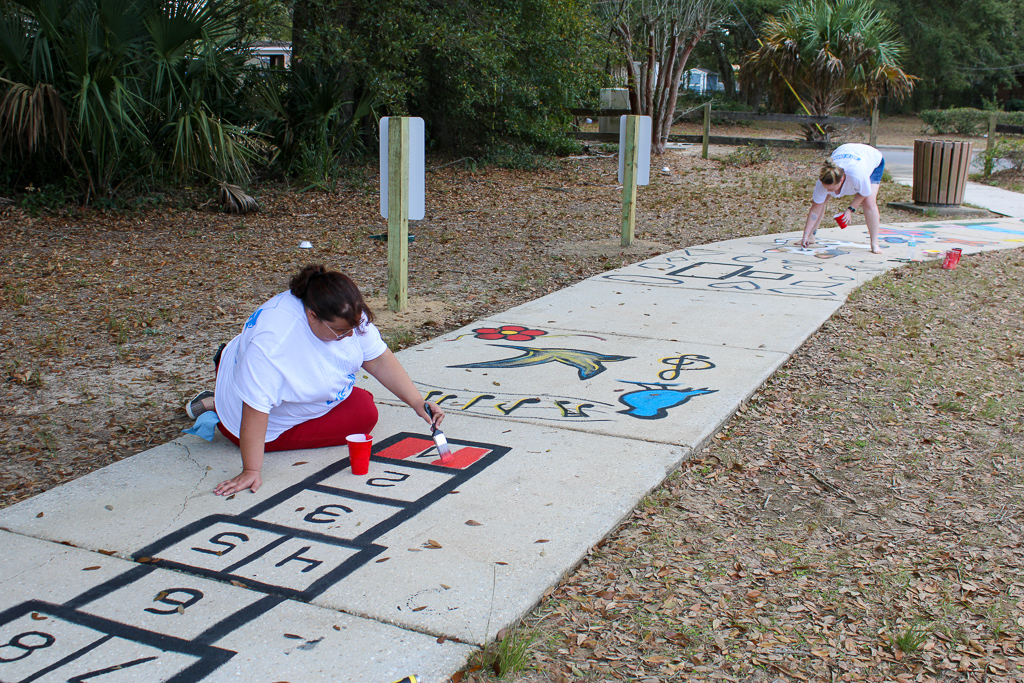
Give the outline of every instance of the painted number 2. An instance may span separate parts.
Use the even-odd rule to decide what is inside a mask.
[[[402,473],[385,470],[385,474],[394,475],[399,478],[379,477],[371,478],[366,482],[368,486],[383,487],[392,487],[397,483],[402,482],[408,479],[410,475],[406,473]],[[390,482],[388,483],[376,483],[378,482]]]

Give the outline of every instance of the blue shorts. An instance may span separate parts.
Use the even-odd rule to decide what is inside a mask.
[[[884,158],[873,171],[870,176],[870,184],[880,184],[883,175],[885,163]]]

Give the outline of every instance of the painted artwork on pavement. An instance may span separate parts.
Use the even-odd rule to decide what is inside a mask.
[[[731,255],[725,252],[712,254],[705,250],[692,250],[686,249],[667,257],[655,259],[637,265],[637,269],[659,271],[657,275],[633,272],[618,273],[601,276],[603,280],[632,284],[666,286],[677,285],[715,290],[730,290],[744,292],[760,292],[820,298],[838,298],[843,290],[856,282],[856,278],[845,275],[827,274],[824,267],[812,261],[801,259],[780,259],[757,255]],[[778,247],[771,247],[768,252],[779,251]]]
[[[608,396],[606,401],[567,396],[535,395],[490,391],[485,393],[460,391],[429,387],[425,398],[449,409],[485,416],[511,416],[535,419],[580,422],[608,421],[621,414],[640,419],[662,419],[668,416],[670,409],[683,405],[692,398],[718,391],[707,387],[676,389],[680,385],[663,383],[678,379],[684,371],[713,369],[715,365],[707,355],[681,353],[658,360],[669,368],[657,373],[662,383],[619,379],[620,382],[638,385],[644,388],[618,396]],[[580,349],[558,348],[534,348],[516,345],[488,344],[521,352],[517,357],[447,366],[454,369],[516,369],[552,363],[558,363],[574,368],[580,381],[590,380],[606,371],[605,364],[633,360],[632,356],[615,355]],[[548,335],[548,331],[527,328],[517,325],[504,325],[496,328],[477,328],[473,330],[475,338],[489,340],[500,334],[510,338],[528,331],[532,338]],[[627,410],[618,410],[615,401],[627,406]]]
[[[398,433],[373,446],[370,477],[348,475],[349,460],[343,459],[239,513],[210,515],[171,533],[132,554],[137,565],[59,605],[31,599],[0,612],[0,681],[15,683],[49,680],[74,682],[148,680],[172,683],[194,683],[204,680],[237,653],[216,644],[289,599],[309,601],[389,550],[375,541],[451,493],[511,450],[508,446],[448,439],[454,458],[442,466],[433,440],[414,433]],[[197,583],[197,577],[249,589],[256,593],[232,593],[234,603],[208,608],[205,591],[220,584]],[[200,633],[182,635],[180,615],[191,609],[212,609],[217,618]],[[124,617],[125,605],[138,605],[137,624]],[[113,603],[118,606],[118,620],[103,615]],[[172,575],[157,569],[174,569]]]
[[[522,355],[507,359],[449,366],[449,368],[516,368],[531,367],[548,363],[559,363],[576,369],[579,380],[588,380],[600,374],[606,370],[604,363],[623,361],[631,359],[632,357],[611,354],[605,354],[576,349],[556,348],[532,348],[519,346],[493,345],[494,346],[522,351]]]
[[[693,397],[713,393],[717,391],[706,388],[696,389],[692,388],[680,389],[671,388],[682,385],[674,384],[662,384],[638,382],[626,382],[640,386],[644,388],[624,394],[617,399],[628,408],[618,412],[640,419],[664,419],[668,414],[668,410],[685,404]]]

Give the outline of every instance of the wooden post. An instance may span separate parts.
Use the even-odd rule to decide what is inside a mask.
[[[989,114],[988,120],[987,143],[984,165],[984,176],[989,176],[994,168],[994,155],[996,143],[996,136],[997,114],[993,112]]]
[[[877,103],[875,103],[872,108],[871,115],[869,142],[870,146],[877,147],[877,145],[879,114]]]
[[[708,159],[708,150],[710,130],[711,106],[711,102],[704,104],[703,121],[703,136],[702,159]]]
[[[637,190],[638,154],[640,131],[640,116],[630,115],[626,117],[625,140],[624,149],[620,150],[623,160],[622,212],[621,217],[621,246],[630,246],[634,238]]]
[[[402,312],[408,306],[408,228],[410,161],[409,117],[390,117],[388,123],[388,291],[387,297],[389,309],[393,312]]]

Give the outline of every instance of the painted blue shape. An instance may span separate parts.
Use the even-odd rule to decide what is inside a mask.
[[[1002,227],[994,225],[965,225],[962,226],[974,230],[1024,236],[1024,231],[1016,230],[1012,230]]]
[[[641,419],[662,419],[668,415],[668,410],[687,403],[693,397],[718,392],[709,388],[693,389],[695,388],[673,389],[669,387],[681,386],[677,384],[655,384],[618,380],[622,382],[636,384],[645,388],[627,393],[617,399],[629,408],[617,412]]]

